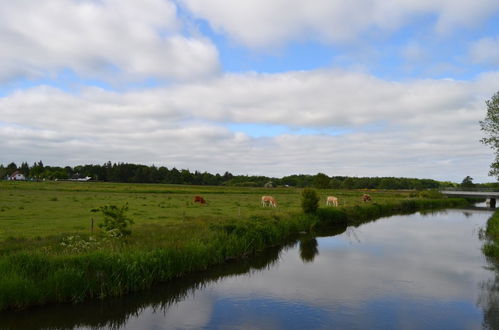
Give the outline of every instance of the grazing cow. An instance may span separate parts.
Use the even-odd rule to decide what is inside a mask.
[[[207,203],[205,199],[200,196],[195,196],[193,200],[194,203],[198,203],[197,202],[203,205],[206,205]]]
[[[326,205],[328,206],[332,205],[334,206],[338,206],[338,198],[334,196],[328,196],[326,200]]]
[[[370,195],[366,194],[365,194],[362,196],[363,202],[367,202],[372,200]]]
[[[277,207],[277,203],[275,199],[271,196],[262,196],[261,201],[263,207],[264,205],[264,207],[268,205],[269,206]]]

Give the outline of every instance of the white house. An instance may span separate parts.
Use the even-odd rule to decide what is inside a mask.
[[[22,180],[20,181],[26,180],[25,176],[19,171],[15,171],[15,172],[11,174],[8,178],[8,180]]]

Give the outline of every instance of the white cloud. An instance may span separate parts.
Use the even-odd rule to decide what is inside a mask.
[[[491,98],[499,81],[499,73],[489,73],[469,82],[449,80],[422,80],[406,82],[383,81],[366,74],[319,70],[278,74],[231,74],[199,82],[121,94],[90,88],[75,96],[47,86],[18,92],[0,99],[0,138],[2,142],[1,163],[43,160],[47,163],[62,164],[102,163],[108,160],[172,166],[215,172],[230,171],[234,173],[281,176],[287,174],[324,172],[330,175],[382,176],[387,175],[424,177],[458,180],[469,174],[477,181],[485,180],[493,153],[477,141],[482,137],[478,123],[485,115],[484,100]],[[271,137],[252,138],[244,132],[230,131],[229,122],[261,124],[276,124],[310,129],[321,128],[321,133],[340,128],[347,132],[339,136],[317,133],[307,135],[287,133]]]
[[[200,292],[196,291],[197,295],[191,295],[184,299],[177,301],[168,308],[161,306],[161,308],[151,307],[144,308],[135,314],[129,315],[126,324],[121,328],[126,329],[138,329],[142,328],[155,329],[198,329],[206,327],[212,316],[214,303],[214,298],[204,292]]]
[[[209,40],[199,37],[186,37],[182,35],[182,24],[178,19],[175,5],[170,0],[147,0],[138,2],[129,0],[76,1],[66,0],[48,0],[33,2],[27,0],[0,2],[0,39],[3,46],[0,51],[0,81],[24,77],[35,78],[53,76],[65,69],[70,69],[83,76],[105,79],[126,79],[133,80],[149,78],[159,78],[188,79],[204,76],[218,70],[218,51]]]
[[[402,50],[402,55],[407,61],[412,62],[417,62],[421,63],[428,59],[428,55],[426,50],[418,43],[414,41],[410,41]]]
[[[249,47],[262,48],[282,44],[291,40],[299,40],[307,36],[326,43],[351,41],[366,32],[379,31],[392,31],[414,21],[423,15],[433,15],[437,17],[435,28],[438,33],[450,33],[457,27],[477,25],[499,8],[499,3],[494,0],[460,1],[442,0],[401,0],[388,2],[383,0],[342,1],[318,0],[314,1],[286,0],[276,0],[272,1],[256,0],[225,1],[220,0],[180,0],[196,16],[207,20],[215,30],[225,33],[235,40]]]
[[[470,50],[470,54],[472,61],[476,63],[495,66],[499,66],[499,36],[494,37],[489,37],[483,38],[477,41],[472,44]]]

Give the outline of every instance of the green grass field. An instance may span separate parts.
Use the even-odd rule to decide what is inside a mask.
[[[300,211],[300,188],[275,188],[271,189],[257,188],[219,187],[149,184],[84,183],[86,182],[14,182],[2,181],[0,185],[0,242],[14,238],[24,238],[31,239],[63,234],[89,234],[93,217],[96,224],[101,222],[102,215],[90,211],[105,205],[129,205],[129,215],[135,222],[131,229],[140,230],[149,225],[164,226],[182,225],[190,221],[216,221],[232,218],[246,219],[252,216],[272,214],[283,215]],[[361,196],[365,191],[320,190],[321,199],[320,204],[324,208],[326,195],[338,196],[340,206],[362,205]],[[373,198],[373,202],[382,203],[408,198],[408,192],[367,191]],[[272,195],[278,200],[278,208],[261,207],[260,201],[261,195]],[[193,203],[194,195],[202,195],[209,204],[205,206]]]

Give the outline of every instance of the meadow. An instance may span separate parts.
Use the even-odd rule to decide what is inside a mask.
[[[38,239],[56,235],[90,234],[92,221],[94,218],[94,230],[102,218],[100,214],[90,211],[106,205],[129,205],[129,215],[135,222],[134,231],[139,231],[151,225],[163,227],[170,227],[198,221],[215,221],[232,218],[246,219],[252,216],[279,215],[283,216],[301,212],[300,199],[301,188],[249,188],[148,184],[103,183],[81,182],[24,182],[2,181],[0,185],[0,242],[10,239]],[[320,205],[324,206],[326,196],[333,195],[339,197],[339,207],[363,205],[361,195],[366,192],[372,195],[374,201],[381,204],[406,199],[412,193],[407,191],[327,190],[319,190],[321,197]],[[260,201],[261,195],[272,195],[278,200],[278,208],[262,208]],[[194,195],[202,195],[209,203],[204,206],[193,202]]]
[[[430,192],[343,190],[318,190],[321,206],[315,214],[304,214],[301,208],[301,188],[249,188],[148,184],[126,184],[83,182],[7,182],[0,182],[0,309],[20,308],[53,302],[77,302],[85,299],[119,295],[150,287],[155,283],[179,277],[188,272],[203,270],[213,265],[242,257],[296,238],[303,233],[311,233],[323,226],[339,226],[356,225],[392,214],[413,212],[417,210],[461,205],[467,202],[459,199],[441,199],[439,195]],[[129,227],[133,233],[125,238],[112,238],[97,226],[104,220],[99,209],[107,205],[128,206],[127,214],[135,223]],[[262,207],[260,201],[261,195],[273,195],[277,200],[278,208]],[[339,198],[339,207],[325,207],[325,198],[328,194]],[[203,205],[192,203],[195,195],[202,195],[209,204]],[[365,204],[361,198],[364,193],[369,193],[374,201]]]

